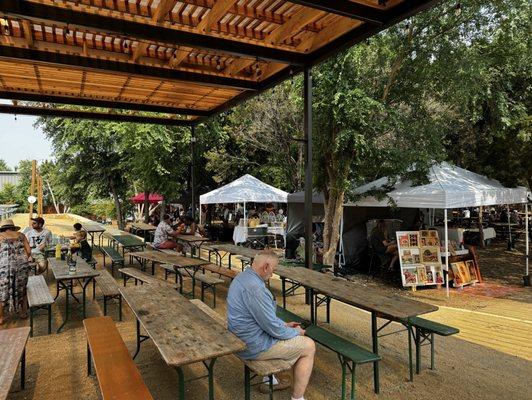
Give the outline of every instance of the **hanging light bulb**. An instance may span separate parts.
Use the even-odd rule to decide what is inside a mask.
[[[462,11],[461,4],[462,3],[457,3],[455,7],[454,8],[454,12],[455,16],[460,16]]]

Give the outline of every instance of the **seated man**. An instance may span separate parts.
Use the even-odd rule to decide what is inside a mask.
[[[389,238],[385,220],[379,220],[375,228],[372,230],[370,238],[370,245],[381,261],[381,265],[387,264],[389,270],[393,270],[394,263],[398,260],[398,249],[396,244]]]
[[[32,256],[37,265],[36,272],[38,274],[42,273],[47,270],[48,264],[45,255],[46,248],[52,244],[52,235],[50,231],[44,228],[45,220],[41,217],[31,218],[31,228],[24,231],[26,237],[31,248]]]
[[[180,234],[173,229],[170,224],[172,220],[168,214],[164,214],[163,219],[158,225],[155,231],[153,244],[155,248],[160,249],[176,249],[177,245],[176,241],[171,238]]]
[[[272,251],[261,251],[255,258],[252,265],[234,279],[228,291],[227,302],[228,329],[246,343],[247,348],[238,355],[244,360],[261,360],[282,359],[293,365],[294,379],[292,400],[302,400],[312,372],[315,350],[315,345],[312,339],[305,336],[305,331],[295,322],[285,323],[276,316],[276,303],[272,294],[267,288],[265,282],[271,278],[278,264],[278,257]]]

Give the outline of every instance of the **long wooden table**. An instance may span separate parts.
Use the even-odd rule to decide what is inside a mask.
[[[260,250],[235,245],[231,244],[213,244],[209,246],[216,254],[219,261],[219,265],[222,266],[222,260],[224,256],[221,255],[221,252],[225,252],[228,257],[228,267],[231,268],[231,259],[232,255],[238,255],[249,258],[252,261],[260,251]]]
[[[175,239],[190,245],[191,249],[191,255],[194,256],[197,252],[197,257],[200,257],[201,246],[206,242],[209,242],[209,238],[205,237],[183,234],[179,234],[181,235],[174,236]]]
[[[94,246],[94,241],[95,235],[98,235],[98,245],[101,246],[101,237],[104,232],[105,232],[106,228],[102,225],[94,223],[89,223],[87,224],[82,224],[83,228],[89,235],[91,238],[91,243],[93,248]]]
[[[151,234],[157,229],[155,226],[142,222],[136,222],[131,224],[131,227],[132,233],[136,234],[140,234],[144,239],[144,241],[149,241]]]
[[[152,274],[154,274],[154,264],[158,263],[163,264],[168,264],[173,266],[176,268],[197,268],[202,265],[208,264],[210,262],[202,259],[181,256],[176,251],[175,254],[176,255],[154,250],[144,250],[146,251],[134,252],[129,253],[129,257],[137,260],[142,265],[142,269],[146,269],[147,262],[152,262]]]
[[[134,287],[120,288],[123,297],[130,307],[136,318],[137,332],[137,355],[144,340],[151,338],[166,363],[177,370],[179,381],[179,400],[185,399],[185,379],[182,367],[189,364],[203,362],[208,371],[209,391],[209,399],[214,400],[214,388],[213,373],[215,360],[219,357],[240,351],[245,348],[245,344],[233,334],[219,324],[205,313],[198,312],[196,307],[185,298],[173,289],[165,286],[142,285]],[[141,335],[140,330],[141,325],[148,335]]]
[[[122,256],[125,257],[125,250],[132,251],[136,251],[143,250],[146,245],[144,241],[138,237],[129,233],[120,231],[118,233],[114,232],[110,232],[106,231],[103,235],[108,238],[118,250],[118,245],[122,246]]]
[[[59,296],[60,291],[64,290],[66,294],[65,305],[65,319],[57,330],[58,334],[68,321],[70,314],[70,295],[75,300],[79,302],[73,291],[73,281],[77,280],[81,282],[82,290],[82,294],[83,318],[86,318],[86,290],[91,281],[93,281],[95,277],[100,275],[99,272],[93,269],[81,258],[77,256],[76,265],[76,271],[73,273],[69,273],[69,267],[66,260],[60,260],[53,258],[49,259],[49,263],[55,279],[56,281],[56,295],[54,301]]]
[[[330,299],[334,299],[349,305],[362,309],[371,313],[371,324],[373,352],[378,355],[379,348],[378,344],[379,332],[385,328],[392,322],[399,322],[406,328],[408,335],[410,380],[413,380],[412,348],[411,343],[414,334],[412,327],[408,322],[409,318],[436,311],[438,307],[392,294],[382,290],[363,287],[328,274],[301,267],[289,267],[279,266],[275,273],[282,278],[283,307],[286,307],[285,291],[286,281],[295,282],[310,290],[310,317],[312,323],[316,322],[316,310],[315,303],[319,294],[323,295]],[[379,379],[379,362],[374,362],[374,380],[375,392],[379,393],[380,388]],[[378,326],[377,317],[388,321],[382,326]]]
[[[4,329],[0,330],[0,400],[7,399],[12,382],[17,370],[19,362],[21,366],[20,376],[21,380],[21,388],[25,389],[25,364],[26,366],[25,349],[30,332],[30,327],[21,327],[19,328]]]

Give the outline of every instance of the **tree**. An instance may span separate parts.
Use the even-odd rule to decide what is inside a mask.
[[[6,160],[0,159],[0,171],[11,171],[10,167],[9,167],[5,161]]]
[[[302,105],[300,93],[301,86],[300,79],[294,79],[286,82],[242,104],[229,113],[224,124],[223,136],[224,140],[222,148],[212,147],[207,156],[208,161],[207,170],[214,174],[217,182],[228,182],[241,176],[244,171],[257,176],[275,186],[288,191],[297,191],[302,189],[303,177],[303,155],[302,148],[296,140],[302,138]]]

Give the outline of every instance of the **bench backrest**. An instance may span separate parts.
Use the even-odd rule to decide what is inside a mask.
[[[84,320],[84,325],[103,399],[124,400],[148,400],[153,398],[145,384],[136,365],[132,359],[124,342],[113,321],[110,317],[97,317]]]
[[[54,303],[54,300],[49,291],[47,283],[42,275],[35,276],[29,276],[27,284],[27,291],[28,303],[30,307],[46,305]]]

